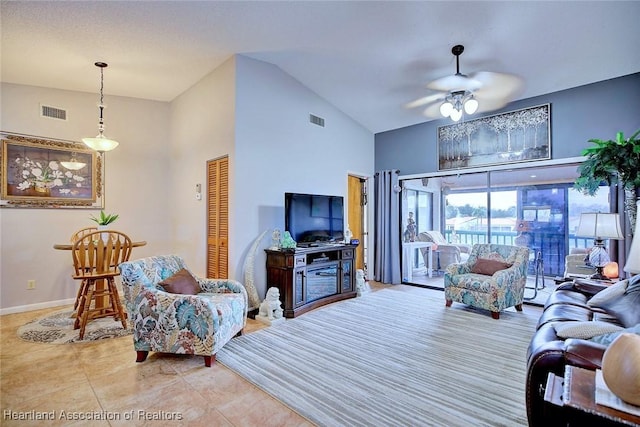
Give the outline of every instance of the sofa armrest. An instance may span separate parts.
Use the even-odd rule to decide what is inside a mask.
[[[565,340],[565,359],[568,364],[592,370],[601,369],[602,365],[602,358],[607,347],[604,345],[586,340],[573,338]]]
[[[245,310],[245,318],[248,310],[248,295],[244,286],[238,281],[230,279],[212,279],[195,277],[201,287],[202,291],[206,293],[239,293],[243,295]]]
[[[445,269],[445,275],[450,275],[452,276],[462,274],[467,274],[471,272],[471,265],[468,263],[453,263],[448,265]]]

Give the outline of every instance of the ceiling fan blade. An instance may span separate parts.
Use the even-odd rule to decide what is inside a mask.
[[[518,76],[511,74],[484,71],[471,74],[473,79],[481,82],[481,86],[473,94],[479,99],[486,98],[494,98],[492,99],[502,98],[510,100],[519,94],[523,86],[523,80]]]
[[[442,118],[442,114],[440,112],[440,107],[441,103],[439,102],[434,102],[434,103],[425,108],[423,112],[423,115],[429,118]]]
[[[405,108],[413,108],[420,107],[439,100],[444,100],[446,95],[439,93],[434,94],[422,97],[415,100],[406,104],[405,103]]]
[[[494,111],[499,109],[505,106],[509,103],[509,99],[491,98],[486,98],[478,101],[479,103],[477,113],[481,113]]]
[[[474,91],[478,89],[482,86],[482,83],[475,79],[461,74],[447,76],[434,80],[427,84],[427,88],[434,90],[449,92],[450,91],[466,90],[470,91]]]

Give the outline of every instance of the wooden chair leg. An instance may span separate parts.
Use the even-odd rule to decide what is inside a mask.
[[[499,319],[500,314],[501,313],[492,311],[491,314],[492,318],[495,319]]]
[[[523,308],[522,304],[519,304],[515,306],[516,310],[521,312],[522,310],[523,312]]]
[[[87,279],[83,279],[80,284],[78,290],[75,302],[74,303],[74,311],[76,311],[79,305],[79,303],[82,297],[85,293],[85,290]]]
[[[211,367],[213,361],[214,363],[216,359],[216,354],[209,356],[204,356],[204,360],[206,368],[207,367]]]
[[[145,361],[148,355],[148,351],[137,351],[137,355],[136,362],[141,362]]]
[[[82,316],[80,320],[80,329],[79,338],[82,340],[84,337],[85,330],[89,319],[90,307],[91,303],[93,299],[94,289],[94,282],[90,280],[87,286],[88,290],[88,294],[85,299],[84,307],[82,311]]]
[[[451,306],[453,301],[448,299],[446,299],[445,304],[446,307],[450,307]]]
[[[126,328],[126,319],[122,307],[117,289],[113,278],[109,278],[108,283],[113,311],[116,312],[122,324],[123,328],[127,329]]]
[[[85,308],[87,300],[88,287],[89,281],[88,279],[83,279],[79,289],[80,293],[76,301],[74,308],[76,311],[74,323],[74,329],[80,329]]]

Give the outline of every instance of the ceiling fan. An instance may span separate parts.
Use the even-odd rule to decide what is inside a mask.
[[[476,112],[486,112],[496,110],[506,105],[518,95],[523,85],[522,78],[512,74],[484,71],[477,72],[467,75],[460,73],[459,58],[464,51],[464,45],[455,45],[451,51],[456,58],[456,74],[447,76],[432,81],[425,86],[436,93],[418,99],[406,105],[407,108],[425,107],[423,114],[430,118],[449,117],[456,122],[461,119],[463,112],[470,115]]]

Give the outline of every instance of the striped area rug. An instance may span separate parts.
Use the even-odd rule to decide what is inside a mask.
[[[219,361],[317,425],[328,426],[526,426],[525,394],[526,350],[540,312],[537,308],[525,307],[523,312],[516,312],[513,308],[501,313],[500,320],[493,320],[488,312],[474,310],[457,303],[446,309],[442,293],[423,289],[409,292],[384,289],[358,298],[337,303],[276,325],[231,340],[216,356]]]

